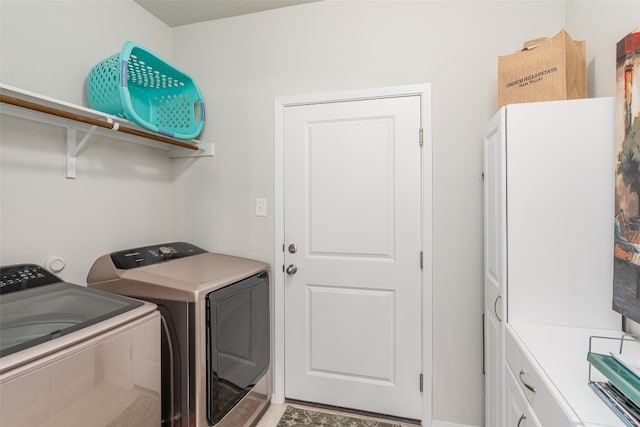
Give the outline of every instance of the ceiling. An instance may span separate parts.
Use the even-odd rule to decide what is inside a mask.
[[[171,27],[247,14],[312,2],[321,0],[135,0],[139,5]]]

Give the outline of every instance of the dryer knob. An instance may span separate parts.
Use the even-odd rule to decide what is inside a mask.
[[[161,258],[163,259],[170,258],[173,253],[174,252],[172,248],[164,246],[158,248],[158,254],[159,252]]]

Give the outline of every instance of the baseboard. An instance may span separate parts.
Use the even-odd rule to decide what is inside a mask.
[[[478,426],[474,426],[461,424],[453,423],[442,421],[438,421],[434,420],[433,422],[432,420],[432,427],[480,427]]]

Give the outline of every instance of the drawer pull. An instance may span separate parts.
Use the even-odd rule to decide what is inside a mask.
[[[523,413],[519,420],[517,426],[518,427],[520,427],[522,422],[527,419],[526,415],[524,414]]]
[[[499,315],[497,309],[497,305],[498,301],[503,297],[500,295],[498,295],[495,300],[494,303],[494,312],[496,317],[499,322],[502,322],[502,318]]]
[[[524,379],[524,376],[526,373],[525,369],[521,370],[519,374],[519,378],[522,384],[530,391],[534,393],[536,392],[536,389],[530,385],[526,383]]]

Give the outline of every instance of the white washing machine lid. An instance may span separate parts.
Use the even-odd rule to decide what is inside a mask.
[[[64,282],[61,282],[0,296],[0,357],[8,355],[87,327],[143,305],[141,301],[94,290]]]

